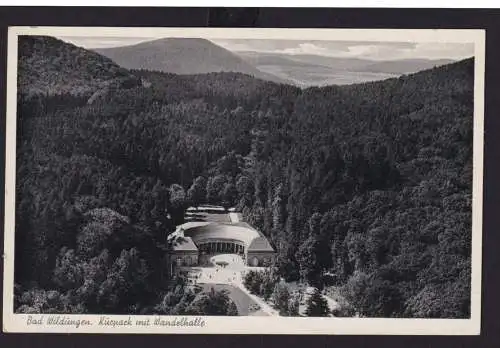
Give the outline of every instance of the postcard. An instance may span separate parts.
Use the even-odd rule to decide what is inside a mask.
[[[453,29],[300,29],[71,27],[10,27],[8,43],[3,331],[12,332],[196,334],[359,334],[476,335],[480,334],[485,30]]]

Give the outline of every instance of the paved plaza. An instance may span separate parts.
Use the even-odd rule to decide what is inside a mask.
[[[241,214],[232,209],[227,210],[217,206],[190,207],[186,213],[186,222],[178,227],[176,233],[184,239],[193,242],[183,244],[191,246],[192,250],[183,249],[176,245],[177,249],[185,253],[181,258],[180,266],[189,284],[201,286],[204,291],[209,291],[212,287],[216,290],[226,289],[230,297],[236,305],[240,316],[255,315],[262,316],[277,315],[276,311],[261,299],[250,293],[243,285],[244,275],[250,270],[264,269],[261,267],[254,267],[258,262],[248,262],[244,259],[251,256],[251,260],[260,259],[270,259],[272,248],[266,248],[265,237],[241,220]],[[193,263],[192,258],[197,251],[198,259]],[[191,258],[191,262],[182,262],[182,258]]]
[[[246,267],[241,256],[234,254],[221,254],[210,257],[210,264],[205,267],[186,267],[182,268],[187,272],[187,278],[189,283],[195,285],[200,285],[205,291],[209,291],[212,287],[216,290],[227,290],[231,299],[235,302],[240,316],[245,316],[249,315],[256,316],[262,316],[277,315],[276,311],[273,309],[261,299],[249,293],[244,287],[242,283],[244,274],[251,267]]]

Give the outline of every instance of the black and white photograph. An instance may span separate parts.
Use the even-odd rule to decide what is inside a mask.
[[[395,333],[400,323],[407,332],[420,326],[425,333],[479,333],[480,302],[484,31],[462,30],[171,28],[41,28],[12,27],[9,32],[4,301],[4,325],[12,331],[95,332],[136,332],[299,333],[306,330],[322,333]]]

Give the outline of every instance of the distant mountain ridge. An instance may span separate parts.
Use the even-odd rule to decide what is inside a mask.
[[[404,60],[384,61],[371,64],[365,67],[366,71],[375,72],[381,72],[399,74],[405,74],[414,73],[420,71],[434,68],[434,67],[446,65],[456,61],[449,59],[438,59],[434,60],[426,59],[406,59]]]
[[[373,72],[407,74],[455,62],[451,59],[404,59],[379,61],[375,60],[355,58],[348,58],[324,56],[308,54],[295,54],[297,55],[274,53],[263,53],[246,51],[242,51],[237,54],[246,60],[256,66],[278,64],[294,66],[325,67],[337,70],[372,71]]]
[[[127,69],[140,69],[179,74],[199,74],[217,72],[237,72],[247,74],[262,79],[280,83],[289,83],[289,81],[261,71],[237,55],[228,50],[217,45],[208,40],[199,38],[165,38],[128,46],[94,49],[94,51],[111,59],[121,66]]]
[[[19,36],[18,63],[18,86],[20,94],[28,96],[37,95],[52,95],[66,93],[77,96],[89,96],[98,91],[111,86],[133,86],[142,83],[134,75],[108,58],[93,52],[55,38],[47,36]]]
[[[425,60],[416,60],[400,61],[398,65],[393,62],[378,62],[356,59],[341,59],[317,56],[299,55],[287,57],[280,55],[253,52],[246,54],[245,59],[204,39],[164,39],[141,43],[137,45],[91,51],[52,37],[42,36],[20,36],[19,41],[18,85],[20,94],[25,96],[40,95],[45,96],[67,94],[86,97],[91,102],[106,95],[114,88],[129,88],[150,83],[139,75],[137,70],[163,71],[172,74],[189,75],[234,73],[248,75],[249,79],[236,76],[228,76],[225,83],[229,81],[237,89],[238,84],[251,82],[250,76],[260,79],[263,83],[251,83],[252,88],[260,88],[264,82],[276,82],[305,87],[338,84],[359,83],[384,79],[397,76],[418,64],[427,68],[447,64],[446,60],[433,61]],[[338,83],[339,79],[330,79],[329,73],[335,69],[325,66],[337,62],[336,69],[346,69],[350,66],[361,67],[367,72],[369,80],[364,75],[357,79],[350,75],[345,77],[342,83]],[[393,74],[380,74],[376,71],[392,69]],[[220,79],[214,75],[205,78],[216,81]],[[262,70],[257,69],[254,65],[263,66]],[[274,66],[279,66],[282,70],[276,70]],[[138,69],[132,72],[127,68]]]
[[[366,59],[333,57],[308,54],[299,54],[295,55],[276,53],[265,53],[249,51],[237,52],[241,57],[259,69],[293,81],[298,85],[313,86],[336,84],[348,84],[380,80],[401,75],[412,73],[455,62],[450,59],[407,59],[384,61],[378,61]]]

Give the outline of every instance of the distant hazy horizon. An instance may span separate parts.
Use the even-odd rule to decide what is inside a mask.
[[[392,42],[354,41],[318,41],[292,40],[222,39],[208,39],[213,43],[235,53],[242,52],[251,52],[277,54],[286,56],[303,55],[314,55],[335,58],[348,58],[380,61],[414,59],[424,59],[435,60],[442,59],[459,60],[472,57],[474,53],[474,45],[466,43]],[[66,36],[57,38],[87,49],[95,49],[128,46],[162,38],[112,37],[77,37]]]

